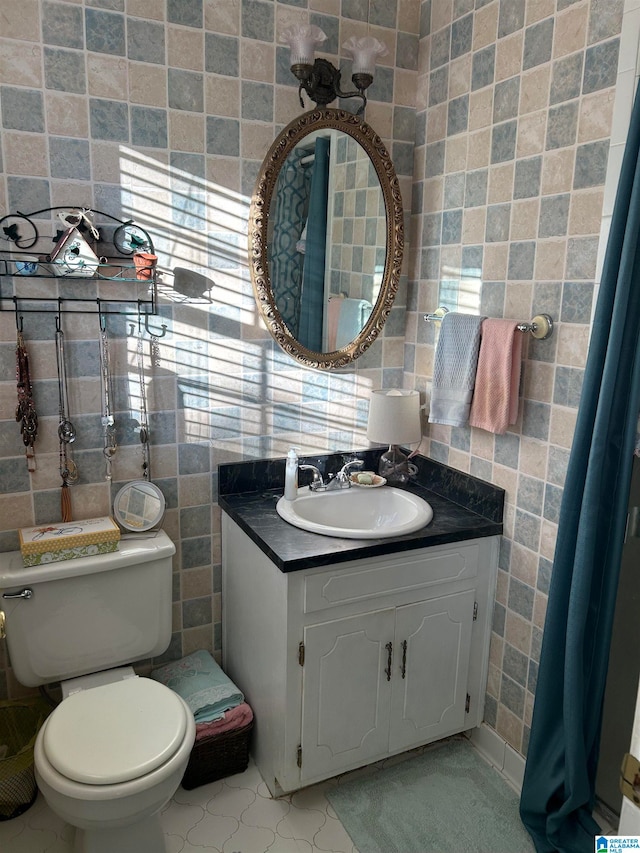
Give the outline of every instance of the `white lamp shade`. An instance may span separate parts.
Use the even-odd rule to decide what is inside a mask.
[[[374,75],[377,56],[383,56],[388,54],[388,50],[385,44],[377,39],[369,36],[363,37],[359,37],[351,36],[342,46],[345,51],[352,57],[352,74],[360,73]]]
[[[419,444],[422,438],[419,395],[418,391],[393,389],[389,390],[380,389],[371,392],[367,433],[367,438],[374,443],[393,445],[404,445]]]
[[[304,25],[302,24],[289,27],[281,33],[279,41],[289,45],[290,49],[290,65],[303,64],[313,65],[314,61],[314,55],[316,46],[322,44],[327,38],[326,34],[317,26],[313,25]]]

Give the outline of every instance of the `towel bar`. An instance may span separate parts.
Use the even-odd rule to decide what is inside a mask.
[[[530,332],[535,339],[539,340],[546,340],[553,334],[554,323],[552,317],[547,314],[538,314],[528,323],[522,322],[517,324],[517,329],[522,332]],[[448,311],[447,307],[441,306],[435,312],[423,315],[423,320],[429,322],[440,322],[444,316]]]

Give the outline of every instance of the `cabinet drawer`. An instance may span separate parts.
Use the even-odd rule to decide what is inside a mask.
[[[424,589],[444,583],[477,577],[480,547],[476,543],[448,546],[442,550],[436,548],[393,555],[393,558],[383,557],[346,564],[339,568],[310,575],[304,581],[304,613],[319,611],[342,604],[370,599],[393,593]]]

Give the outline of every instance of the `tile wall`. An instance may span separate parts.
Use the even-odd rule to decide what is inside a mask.
[[[220,652],[220,532],[216,474],[218,462],[242,458],[280,456],[294,443],[308,453],[363,447],[369,388],[402,384],[406,275],[384,335],[351,370],[330,374],[303,370],[276,347],[257,316],[247,265],[247,218],[252,189],[263,157],[278,131],[301,112],[296,83],[288,68],[288,49],[278,43],[278,34],[292,22],[312,20],[328,34],[325,56],[337,62],[341,44],[352,35],[366,34],[369,5],[371,29],[389,48],[371,89],[367,116],[397,160],[402,193],[410,199],[419,13],[418,0],[288,0],[69,0],[0,0],[0,215],[55,206],[85,206],[122,218],[134,218],[153,235],[160,269],[160,314],[149,323],[151,332],[165,333],[155,344],[143,328],[143,366],[150,421],[152,476],[167,497],[165,528],[177,544],[173,639],[166,657],[178,657],[200,647]],[[119,449],[113,460],[113,487],[106,480],[102,452],[98,319],[89,315],[63,315],[70,390],[70,410],[79,435],[72,449],[81,476],[71,491],[76,518],[109,513],[113,489],[141,473],[138,317],[107,317],[116,400]],[[24,313],[24,327],[40,420],[36,474],[28,474],[15,413],[15,318],[12,310],[0,314],[0,551],[18,547],[17,528],[59,519],[58,408],[53,313]],[[57,281],[0,277],[2,296],[39,296],[55,311],[57,297],[139,298],[123,285]],[[0,642],[0,699],[22,695]],[[50,250],[57,223],[37,220],[43,239],[34,249]],[[108,233],[110,219],[99,221]]]
[[[623,0],[428,0],[422,2],[408,320],[405,347],[405,384],[427,391],[431,380],[436,329],[421,318],[440,304],[493,316],[528,320],[538,312],[550,313],[557,325],[549,341],[536,341],[527,336],[520,412],[517,424],[501,437],[476,429],[429,425],[427,433],[430,456],[504,487],[507,495],[506,530],[501,553],[485,719],[511,746],[526,753],[560,504],[587,352],[623,14]]]

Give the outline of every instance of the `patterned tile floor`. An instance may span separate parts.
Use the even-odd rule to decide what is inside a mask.
[[[162,812],[161,819],[167,843],[167,853],[201,853],[206,850],[215,853],[344,853],[358,853],[323,793],[332,782],[323,783],[279,799],[272,799],[255,765],[251,762],[246,772],[189,791],[179,788],[173,799]],[[23,815],[9,821],[0,822],[0,852],[5,853],[73,853],[72,830],[51,812],[40,794],[35,804]]]

